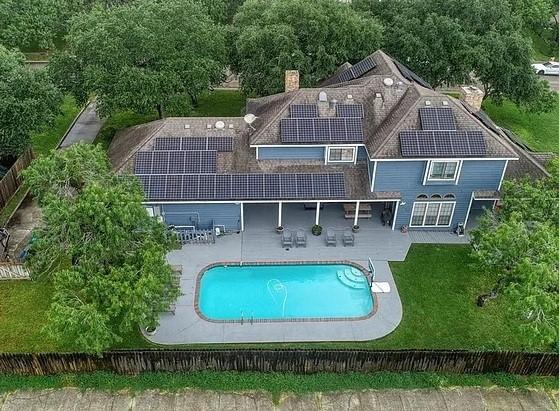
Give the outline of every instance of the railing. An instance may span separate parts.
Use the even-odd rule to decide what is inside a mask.
[[[176,229],[174,230],[178,237],[179,241],[181,245],[192,244],[215,244],[215,235],[213,230],[184,230]]]

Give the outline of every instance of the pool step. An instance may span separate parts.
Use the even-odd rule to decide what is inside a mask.
[[[337,275],[339,280],[345,285],[351,288],[358,289],[363,289],[368,288],[368,283],[366,278],[360,273],[356,272],[352,269],[347,269],[343,270],[338,270]]]

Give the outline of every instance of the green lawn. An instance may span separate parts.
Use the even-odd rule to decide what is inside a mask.
[[[32,136],[32,145],[36,155],[42,155],[47,153],[56,147],[62,137],[69,127],[80,110],[76,105],[74,98],[70,96],[65,96],[61,106],[61,113],[57,118],[53,127],[46,131]]]
[[[549,390],[559,390],[559,377],[520,376],[504,374],[467,375],[428,373],[391,373],[387,372],[373,373],[323,373],[311,375],[299,375],[284,373],[264,373],[246,372],[240,373],[206,371],[187,373],[145,373],[135,376],[120,375],[104,372],[85,374],[68,374],[49,376],[37,376],[27,377],[11,375],[0,376],[0,393],[16,390],[58,388],[70,386],[82,389],[97,389],[113,391],[128,390],[134,392],[155,389],[171,392],[188,388],[194,388],[221,391],[266,391],[272,393],[274,400],[279,400],[281,393],[287,392],[301,394],[312,392],[328,392],[352,390],[399,388],[404,389],[454,387],[466,386],[479,387],[530,388]]]
[[[552,58],[559,58],[559,48],[552,39],[553,34],[551,30],[546,29],[538,33],[534,31],[530,31],[527,35],[531,38],[534,52],[534,60],[539,61],[548,61]]]
[[[559,105],[552,111],[548,113],[536,114],[527,112],[520,109],[513,103],[509,101],[505,101],[502,105],[498,105],[488,99],[483,103],[483,108],[492,119],[499,125],[509,129],[519,136],[524,142],[534,150],[539,151],[551,151],[559,153]]]

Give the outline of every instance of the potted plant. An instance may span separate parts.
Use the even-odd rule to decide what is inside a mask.
[[[284,227],[283,226],[279,226],[276,228],[276,232],[280,234],[284,231]]]
[[[156,332],[156,326],[152,325],[150,325],[145,327],[145,332],[146,334],[151,336],[155,334]]]
[[[360,228],[360,226],[358,225],[353,225],[352,230],[355,233],[359,232]]]
[[[312,234],[316,236],[320,236],[322,232],[322,226],[318,225],[314,225],[311,230]]]

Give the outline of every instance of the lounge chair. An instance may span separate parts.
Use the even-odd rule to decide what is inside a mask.
[[[295,242],[297,247],[306,247],[306,243],[307,239],[306,235],[302,230],[298,230],[296,234]]]
[[[342,236],[344,246],[354,246],[354,244],[355,242],[353,233],[348,229],[346,229],[343,234],[343,238]]]
[[[371,284],[371,288],[372,292],[377,293],[389,293],[391,290],[390,284],[387,282],[374,282]]]
[[[326,231],[326,245],[329,246],[331,245],[335,247],[337,244],[336,235],[334,231],[330,228],[329,227]]]
[[[288,248],[293,246],[293,234],[292,232],[288,230],[284,230],[282,234],[282,247],[287,248]]]

